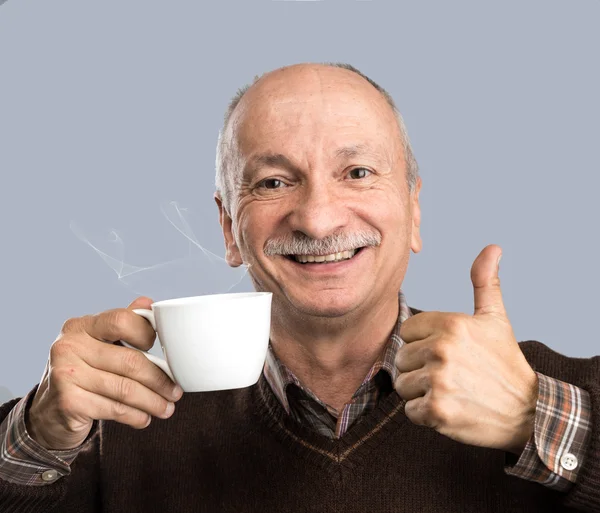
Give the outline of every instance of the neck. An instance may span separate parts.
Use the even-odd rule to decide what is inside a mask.
[[[279,359],[292,371],[305,387],[309,388],[320,400],[339,411],[349,401],[375,362],[381,355],[399,316],[398,297],[394,295],[366,310],[360,308],[346,316],[334,318],[315,317],[292,313],[273,303],[273,310],[271,336],[271,343]]]

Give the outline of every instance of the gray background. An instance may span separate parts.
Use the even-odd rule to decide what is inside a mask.
[[[71,219],[102,240],[115,227],[126,242],[127,262],[144,266],[175,258],[186,245],[160,214],[160,202],[176,200],[199,216],[194,231],[208,250],[224,253],[213,194],[215,140],[227,101],[236,89],[263,71],[299,61],[349,61],[390,90],[404,115],[422,172],[423,252],[412,258],[403,288],[411,305],[424,309],[471,312],[473,299],[469,271],[475,256],[490,242],[504,247],[501,275],[505,302],[519,340],[536,339],[572,357],[600,354],[595,325],[600,274],[598,269],[599,99],[600,2],[592,0],[474,2],[339,2],[111,1],[8,1],[0,6],[0,145],[1,307],[0,400],[24,394],[40,379],[50,346],[66,318],[124,306],[136,296],[100,258],[68,229]],[[169,293],[208,292],[203,280],[216,276],[223,285],[236,281],[223,265],[198,265],[192,281],[180,269]],[[234,290],[250,290],[247,278]]]

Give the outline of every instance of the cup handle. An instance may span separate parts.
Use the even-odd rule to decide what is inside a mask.
[[[127,347],[135,350],[141,353],[150,361],[160,368],[164,372],[166,373],[173,382],[176,382],[170,369],[166,361],[153,355],[132,346],[126,342],[121,340],[122,344]],[[135,309],[131,311],[138,315],[139,315],[149,321],[153,329],[156,331],[156,324],[153,311],[145,309]]]

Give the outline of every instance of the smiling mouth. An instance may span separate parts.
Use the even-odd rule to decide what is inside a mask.
[[[318,264],[324,264],[335,263],[351,259],[363,249],[362,247],[356,249],[325,255],[285,255],[285,257],[298,263],[305,264],[311,263]]]

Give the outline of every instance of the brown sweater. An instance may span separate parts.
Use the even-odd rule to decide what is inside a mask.
[[[114,422],[105,422],[101,436],[73,462],[71,475],[43,487],[26,487],[0,481],[0,512],[73,513],[312,512],[454,512],[459,513],[600,511],[600,357],[588,359],[566,358],[536,341],[521,343],[522,350],[536,371],[585,388],[592,396],[593,434],[589,452],[581,468],[577,484],[566,494],[504,474],[505,452],[458,444],[430,429],[413,425],[403,413],[403,403],[394,391],[380,402],[379,407],[359,421],[339,440],[324,438],[289,418],[262,376],[258,384],[243,390],[203,393],[187,393],[179,402],[174,416],[166,421],[157,420],[140,432]],[[0,420],[5,417],[17,400],[0,407]]]

